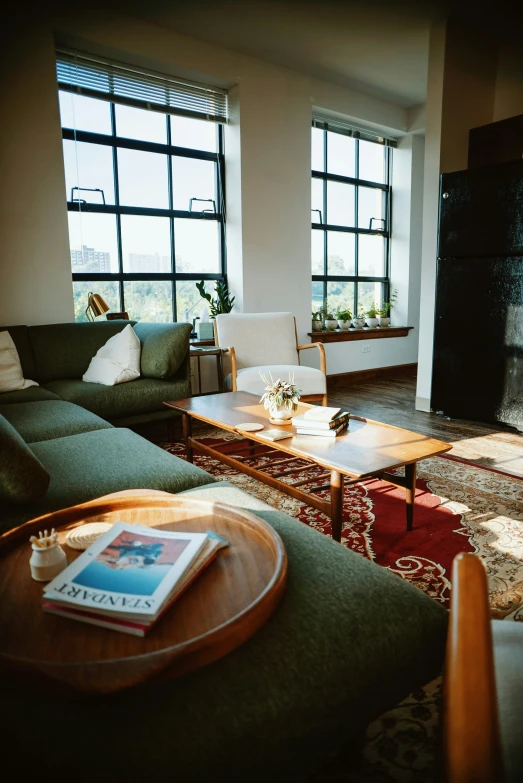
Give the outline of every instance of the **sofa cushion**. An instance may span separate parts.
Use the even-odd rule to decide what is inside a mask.
[[[131,325],[127,325],[122,331],[112,337],[100,348],[92,359],[86,372],[81,379],[85,382],[96,383],[111,386],[132,381],[140,377],[140,362],[141,344]]]
[[[0,414],[6,418],[27,443],[37,442],[100,429],[112,429],[112,425],[99,417],[79,406],[60,400],[50,400],[30,403],[16,403],[8,405],[0,405]]]
[[[160,379],[169,378],[175,374],[186,357],[189,346],[189,340],[191,332],[190,324],[181,323],[169,324],[139,322],[133,327],[142,344],[141,363],[141,373],[143,377]]]
[[[0,500],[5,503],[14,504],[28,503],[38,500],[45,494],[49,484],[50,478],[49,474],[18,432],[14,428],[4,417],[0,415]]]
[[[11,336],[6,329],[0,332],[0,392],[3,393],[13,391],[21,390],[39,385],[35,381],[25,378],[22,368],[18,352]]]
[[[362,733],[368,722],[441,671],[448,615],[440,605],[401,578],[282,513],[266,507],[252,511],[273,526],[283,539],[289,561],[287,589],[272,618],[249,640],[228,655],[190,675],[104,696],[91,697],[54,693],[52,699],[31,698],[31,707],[15,692],[3,701],[10,737],[32,736],[40,725],[60,725],[60,743],[50,743],[48,762],[56,772],[79,774],[88,782],[102,766],[107,779],[121,777],[122,756],[113,749],[124,747],[130,736],[139,753],[132,753],[132,780],[165,780],[171,776],[178,781],[289,781],[323,780],[324,763]],[[213,485],[193,495],[220,499],[219,486]],[[78,766],[78,735],[89,749]],[[349,780],[352,755],[346,751],[343,762]],[[239,505],[251,508],[251,498],[240,492]],[[26,753],[16,761],[20,769],[31,761]],[[74,716],[74,720],[63,720],[64,715]],[[222,496],[230,502],[232,494]]]
[[[18,353],[22,368],[25,378],[35,378],[36,371],[32,349],[29,334],[29,327],[24,325],[19,326],[10,326],[8,327],[0,326],[0,331],[8,331],[12,338]]]
[[[68,401],[79,405],[105,418],[109,419],[157,411],[164,401],[180,399],[189,396],[189,382],[185,378],[168,380],[140,379],[113,387],[107,387],[102,385],[86,383],[80,380],[62,380],[52,381],[46,384],[46,388]]]
[[[29,326],[29,334],[37,371],[33,377],[42,384],[52,380],[68,378],[76,378],[80,379],[85,372],[92,358],[110,337],[121,331],[132,321],[103,321],[91,323],[70,323],[34,326]]]
[[[215,481],[211,475],[191,464],[174,456],[127,429],[110,428],[30,444],[31,448],[51,476],[50,487],[41,502],[31,504],[18,509],[14,507],[4,508],[0,523],[2,532],[42,514],[67,507],[117,491],[127,489],[158,489],[170,492],[176,492]]]
[[[0,393],[0,405],[48,400],[60,400],[59,396],[42,387],[30,387],[26,389],[10,392]]]

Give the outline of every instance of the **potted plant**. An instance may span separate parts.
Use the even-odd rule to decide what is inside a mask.
[[[365,324],[365,313],[362,307],[360,306],[358,315],[354,316],[352,320],[353,326],[356,329],[362,329]]]
[[[199,283],[195,284],[202,298],[209,302],[209,317],[213,319],[216,315],[231,312],[234,305],[235,297],[231,298],[229,290],[226,282],[217,281],[215,287],[216,298],[212,298],[210,294],[205,291],[205,284],[203,280]]]
[[[332,331],[336,329],[338,324],[333,312],[326,308],[325,313],[324,326],[326,331]]]
[[[379,322],[378,319],[378,314],[379,308],[375,301],[371,303],[371,304],[365,313],[366,318],[366,322],[369,329],[376,328]]]
[[[391,294],[389,302],[383,302],[381,306],[378,311],[379,319],[379,327],[389,327],[391,319],[390,318],[390,312],[397,298],[397,289]]]
[[[260,401],[263,402],[264,408],[269,411],[270,417],[270,422],[274,424],[290,424],[293,415],[297,409],[301,391],[294,383],[294,376],[289,375],[289,381],[283,381],[278,378],[275,382],[270,374],[268,380],[261,372],[260,374],[265,385],[265,389]]]
[[[316,312],[312,312],[312,331],[322,331],[323,327],[322,313],[321,310]]]
[[[337,322],[340,329],[345,330],[349,329],[351,324],[352,316],[350,309],[344,309],[338,308],[336,315]]]

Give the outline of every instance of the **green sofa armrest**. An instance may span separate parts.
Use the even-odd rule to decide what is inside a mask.
[[[190,324],[182,323],[152,323],[138,322],[133,328],[140,340],[142,348],[141,355],[141,371],[142,377],[147,378],[165,379],[174,376],[184,363],[187,358],[189,350],[189,340],[192,329]]]

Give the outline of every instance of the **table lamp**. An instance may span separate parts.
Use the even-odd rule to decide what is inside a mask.
[[[88,295],[88,305],[85,311],[87,317],[89,321],[94,321],[96,317],[108,312],[110,309],[106,302],[100,295],[89,292]]]

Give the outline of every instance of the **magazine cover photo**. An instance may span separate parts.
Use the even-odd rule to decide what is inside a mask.
[[[74,578],[75,583],[92,589],[136,595],[152,595],[189,544],[189,539],[160,538],[127,531],[122,531],[82,570]]]

